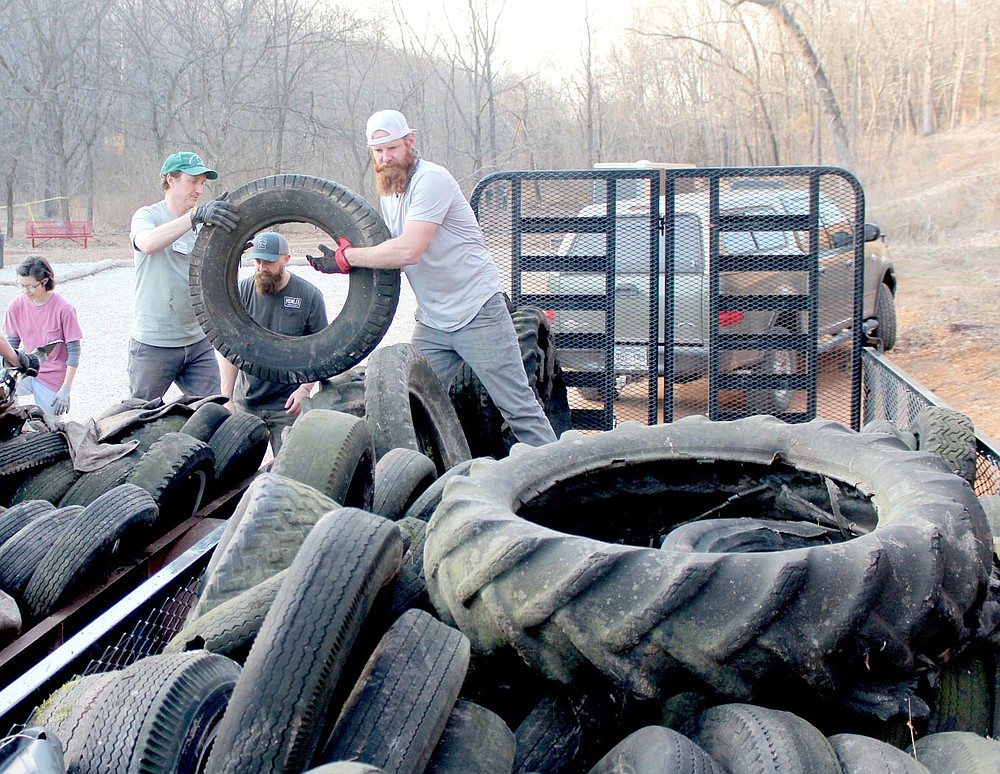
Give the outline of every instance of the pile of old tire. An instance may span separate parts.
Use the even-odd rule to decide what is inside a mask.
[[[606,434],[570,434],[539,450],[516,445],[506,460],[466,459],[438,475],[429,455],[408,445],[418,434],[400,430],[404,444],[380,453],[371,419],[315,408],[295,423],[273,466],[249,486],[223,533],[184,627],[159,656],[136,662],[144,680],[127,688],[135,706],[106,705],[90,692],[58,712],[64,735],[94,743],[65,742],[73,771],[127,770],[156,743],[176,771],[533,772],[994,771],[1000,760],[1000,743],[992,742],[997,670],[988,610],[996,604],[987,521],[978,498],[938,455],[910,449],[892,433],[855,433],[827,421],[792,426],[764,416],[724,424],[697,417],[654,428],[627,423]],[[182,658],[228,660],[229,693],[195,687],[182,701],[203,711],[175,712],[169,667]],[[85,757],[109,749],[109,731],[93,734],[97,721],[117,730],[113,759]],[[157,711],[189,720],[152,734]],[[379,467],[390,465],[409,474],[379,480]],[[193,729],[186,723],[209,715],[213,721]],[[42,714],[32,724],[57,724]]]
[[[81,594],[105,582],[114,570],[140,558],[144,548],[193,515],[205,500],[245,479],[259,468],[269,437],[262,421],[251,415],[232,415],[219,403],[206,401],[196,409],[172,412],[169,406],[156,418],[131,424],[115,441],[137,440],[135,450],[82,473],[74,468],[66,438],[61,432],[29,432],[0,445],[0,489],[8,494],[0,523],[0,641],[7,642]]]

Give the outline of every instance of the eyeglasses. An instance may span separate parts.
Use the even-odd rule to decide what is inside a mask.
[[[32,293],[40,286],[39,282],[34,284],[24,284],[19,287],[25,292]]]

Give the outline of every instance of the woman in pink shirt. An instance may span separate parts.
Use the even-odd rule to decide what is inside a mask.
[[[61,296],[54,292],[55,282],[52,267],[46,259],[40,256],[27,256],[17,268],[17,281],[24,295],[15,299],[7,308],[4,326],[5,337],[15,349],[20,346],[26,353],[55,341],[61,342],[48,356],[35,377],[23,377],[18,384],[18,394],[33,396],[36,405],[49,415],[60,415],[69,411],[71,387],[79,364],[81,332],[75,308]]]

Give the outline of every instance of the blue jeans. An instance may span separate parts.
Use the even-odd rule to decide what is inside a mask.
[[[207,337],[191,345],[179,347],[161,347],[149,345],[130,339],[128,369],[131,397],[146,401],[162,398],[173,382],[185,395],[199,397],[221,394],[220,370],[214,349]]]
[[[411,341],[420,349],[443,384],[448,389],[464,360],[476,374],[518,441],[535,447],[557,440],[552,427],[528,383],[514,327],[501,294],[496,294],[487,301],[477,315],[463,327],[453,332],[445,332],[417,323]]]

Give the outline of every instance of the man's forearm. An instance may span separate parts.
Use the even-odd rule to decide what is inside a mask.
[[[190,212],[186,212],[177,218],[138,235],[135,241],[135,246],[142,252],[148,255],[156,253],[164,249],[192,229]]]
[[[395,238],[370,247],[350,247],[345,252],[345,256],[352,267],[358,267],[376,269],[398,269],[418,263],[421,253],[416,252],[413,248],[401,243],[401,239]]]

